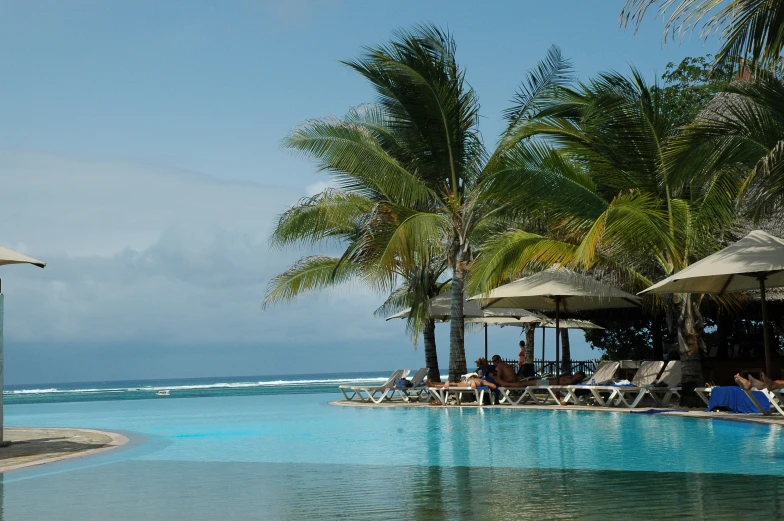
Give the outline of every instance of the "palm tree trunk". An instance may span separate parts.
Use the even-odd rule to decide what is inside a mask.
[[[667,307],[668,321],[672,332],[673,325],[678,341],[680,359],[682,363],[681,405],[691,407],[700,407],[704,405],[693,390],[697,387],[701,386],[704,381],[701,363],[700,352],[703,342],[701,338],[702,322],[701,317],[689,294],[667,295],[665,302]]]
[[[535,324],[526,324],[525,328],[526,330],[526,338],[525,357],[526,363],[530,364],[534,364],[535,332]]]
[[[561,368],[561,372],[564,374],[571,374],[571,364],[570,347],[568,329],[564,328],[560,330],[561,340],[562,359]]]
[[[451,314],[450,343],[449,381],[459,381],[460,376],[467,373],[464,343],[464,316],[463,312],[464,294],[465,272],[464,251],[456,239],[453,243],[454,261],[452,283]]]
[[[435,321],[432,319],[428,319],[425,323],[423,334],[426,365],[428,369],[428,377],[431,381],[440,382],[440,375],[436,345],[435,332]]]

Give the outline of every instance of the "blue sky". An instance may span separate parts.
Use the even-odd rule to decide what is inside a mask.
[[[501,114],[525,75],[553,43],[560,46],[582,80],[608,68],[626,72],[632,63],[653,81],[670,61],[715,52],[716,44],[695,38],[663,47],[660,20],[648,19],[638,34],[619,29],[617,20],[624,1],[446,2],[252,1],[126,2],[41,0],[34,2],[0,1],[0,188],[0,244],[48,261],[46,270],[19,266],[1,268],[5,301],[6,378],[9,383],[374,370],[421,366],[423,349],[413,350],[401,322],[387,323],[371,315],[384,297],[352,285],[264,311],[259,308],[269,279],[306,251],[272,251],[266,243],[274,217],[302,197],[318,192],[328,180],[306,161],[280,148],[281,138],[307,118],[344,114],[352,106],[374,100],[372,90],[338,61],[356,56],[363,46],[386,42],[394,30],[429,21],[451,30],[458,42],[458,58],[482,103],[481,131],[490,147],[501,129]],[[490,330],[491,350],[513,357],[520,330]],[[597,356],[573,331],[573,358]],[[438,330],[440,366],[448,364],[447,326]],[[467,357],[472,360],[481,350],[482,334],[467,337]]]

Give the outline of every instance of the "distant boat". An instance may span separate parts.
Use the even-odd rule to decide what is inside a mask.
[[[157,391],[156,395],[161,396],[169,396],[170,394],[170,390],[166,389],[165,390],[161,390]]]

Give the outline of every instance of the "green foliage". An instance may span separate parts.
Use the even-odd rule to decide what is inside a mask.
[[[672,115],[674,124],[679,127],[692,122],[699,112],[724,88],[729,84],[731,77],[731,70],[728,64],[719,65],[714,68],[711,54],[703,57],[686,57],[677,66],[671,62],[667,64],[665,72],[662,76],[663,87],[653,87],[651,91],[660,90],[663,110]]]
[[[604,318],[601,322],[605,330],[593,329],[585,331],[585,339],[589,344],[591,348],[603,351],[610,360],[648,360],[653,359],[653,346],[651,330],[651,320],[647,318],[638,318],[632,322],[625,320],[614,320],[610,318]]]

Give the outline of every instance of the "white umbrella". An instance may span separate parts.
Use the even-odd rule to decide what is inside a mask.
[[[515,308],[513,309],[501,309],[483,310],[478,301],[464,300],[463,313],[465,319],[489,317],[504,317],[519,318],[532,316],[536,314],[524,309]],[[429,318],[441,321],[447,321],[451,319],[451,293],[447,293],[431,298],[429,302]],[[411,308],[409,308],[388,317],[384,320],[389,320],[409,317]]]
[[[3,330],[4,296],[2,293],[0,284],[0,444],[3,444],[3,400],[4,378],[4,371]],[[25,263],[34,265],[42,268],[45,267],[45,263],[4,247],[0,246],[0,265],[15,264],[21,264]]]
[[[543,316],[524,309],[500,308],[489,310],[482,309],[477,301],[464,300],[464,322],[485,324],[485,358],[487,358],[488,345],[487,330],[487,325],[501,325],[524,324],[543,321],[548,319]],[[429,302],[429,318],[443,322],[449,321],[451,317],[451,292],[431,298]],[[408,318],[411,311],[411,307],[386,318],[386,320]]]
[[[766,371],[771,374],[772,367],[766,298],[766,287],[784,287],[784,240],[760,230],[755,230],[737,242],[693,264],[639,293],[695,293],[719,295],[750,290],[759,290],[761,294]]]
[[[544,271],[515,281],[497,288],[485,295],[474,296],[469,300],[480,300],[483,309],[499,307],[503,308],[516,307],[555,311],[556,337],[556,369],[558,368],[560,353],[560,342],[559,333],[561,308],[565,311],[631,307],[640,307],[640,298],[582,275],[564,269]]]

